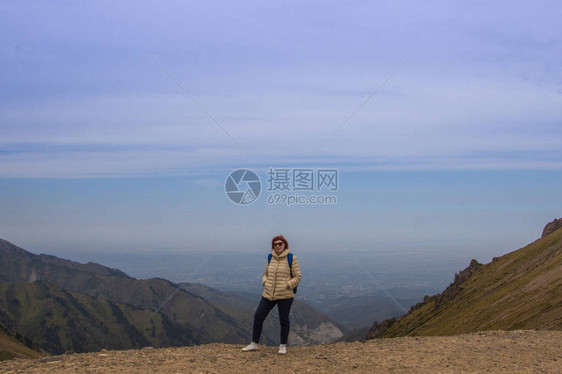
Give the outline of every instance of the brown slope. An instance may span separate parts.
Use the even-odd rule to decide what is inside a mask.
[[[406,336],[407,335],[449,335],[486,330],[540,329],[547,330],[562,330],[562,228],[551,233],[520,249],[500,257],[485,265],[479,264],[474,260],[469,267],[457,275],[454,282],[441,294],[425,298],[424,302],[415,306],[405,315],[398,320],[387,320],[379,324],[375,323],[366,338]]]
[[[40,352],[28,346],[29,345],[35,345],[31,341],[27,340],[20,335],[9,330],[0,325],[0,361],[16,358],[40,358],[46,356],[46,354]]]

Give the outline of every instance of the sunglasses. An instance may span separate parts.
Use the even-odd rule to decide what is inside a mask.
[[[275,246],[280,246],[284,244],[284,242],[280,241],[282,242],[276,242],[272,244]]]

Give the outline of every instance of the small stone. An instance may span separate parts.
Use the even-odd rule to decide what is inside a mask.
[[[62,359],[62,357],[58,356],[52,356],[54,357],[49,357],[42,359],[38,360],[41,362],[54,362],[61,361]]]

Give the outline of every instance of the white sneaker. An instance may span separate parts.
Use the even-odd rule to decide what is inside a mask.
[[[252,342],[249,345],[243,348],[242,347],[242,351],[246,352],[251,351],[258,350],[258,345],[256,343]]]
[[[278,353],[281,354],[285,354],[287,353],[286,349],[286,345],[285,344],[281,344],[279,347],[279,349]]]

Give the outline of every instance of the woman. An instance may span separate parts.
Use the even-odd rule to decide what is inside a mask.
[[[253,335],[252,342],[241,350],[246,351],[253,351],[258,349],[258,345],[262,330],[264,320],[275,305],[278,307],[280,324],[281,328],[279,354],[286,354],[286,346],[290,329],[289,313],[294,299],[294,290],[298,285],[301,279],[301,274],[298,262],[296,256],[292,255],[292,262],[290,267],[289,262],[289,246],[287,241],[282,235],[276,236],[272,239],[272,249],[271,254],[262,277],[262,284],[264,287],[261,300],[255,312],[253,327]]]

